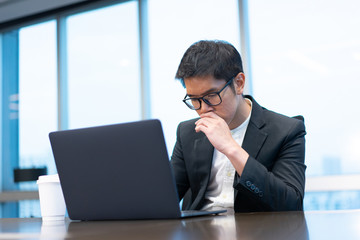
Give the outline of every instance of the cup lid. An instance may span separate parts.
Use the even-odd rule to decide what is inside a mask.
[[[60,182],[58,174],[55,174],[51,175],[43,175],[39,176],[38,181],[37,179],[37,184],[42,183],[56,182]]]

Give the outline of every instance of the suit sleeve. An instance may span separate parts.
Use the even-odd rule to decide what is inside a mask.
[[[235,210],[238,210],[249,206],[241,206],[241,202],[252,202],[254,206],[258,206],[260,211],[294,211],[303,209],[303,202],[305,182],[305,171],[306,167],[304,163],[305,155],[305,127],[303,122],[296,120],[292,124],[284,138],[279,149],[273,158],[271,166],[266,167],[257,159],[252,156],[249,157],[241,176],[236,174],[234,182],[234,188],[239,192],[235,201]],[[237,206],[237,201],[240,206]]]
[[[180,201],[183,198],[186,192],[189,188],[189,181],[187,175],[185,163],[183,153],[181,138],[181,124],[180,124],[177,129],[177,138],[176,142],[171,158],[171,164],[175,179],[179,197]]]

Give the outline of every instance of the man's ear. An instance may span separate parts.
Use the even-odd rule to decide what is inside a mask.
[[[242,95],[244,91],[245,83],[245,76],[243,72],[239,72],[241,73],[238,73],[236,77],[234,79],[234,83],[235,91],[237,95]]]

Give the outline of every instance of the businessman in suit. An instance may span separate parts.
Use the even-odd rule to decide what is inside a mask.
[[[295,118],[291,118],[268,110],[260,106],[253,97],[244,95],[245,76],[243,72],[242,61],[239,53],[232,45],[224,41],[199,41],[190,46],[185,53],[180,63],[176,76],[186,89],[186,95],[183,101],[191,109],[198,113],[199,118],[180,123],[177,130],[177,139],[171,159],[172,166],[180,199],[186,195],[182,208],[189,210],[227,209],[231,212],[282,211],[302,210],[305,184],[305,127],[303,121]]]

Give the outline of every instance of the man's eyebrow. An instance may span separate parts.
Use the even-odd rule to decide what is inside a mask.
[[[212,88],[210,89],[209,89],[201,94],[199,95],[197,95],[187,94],[188,97],[198,97],[203,96],[210,93],[218,92],[219,90],[216,88]]]

